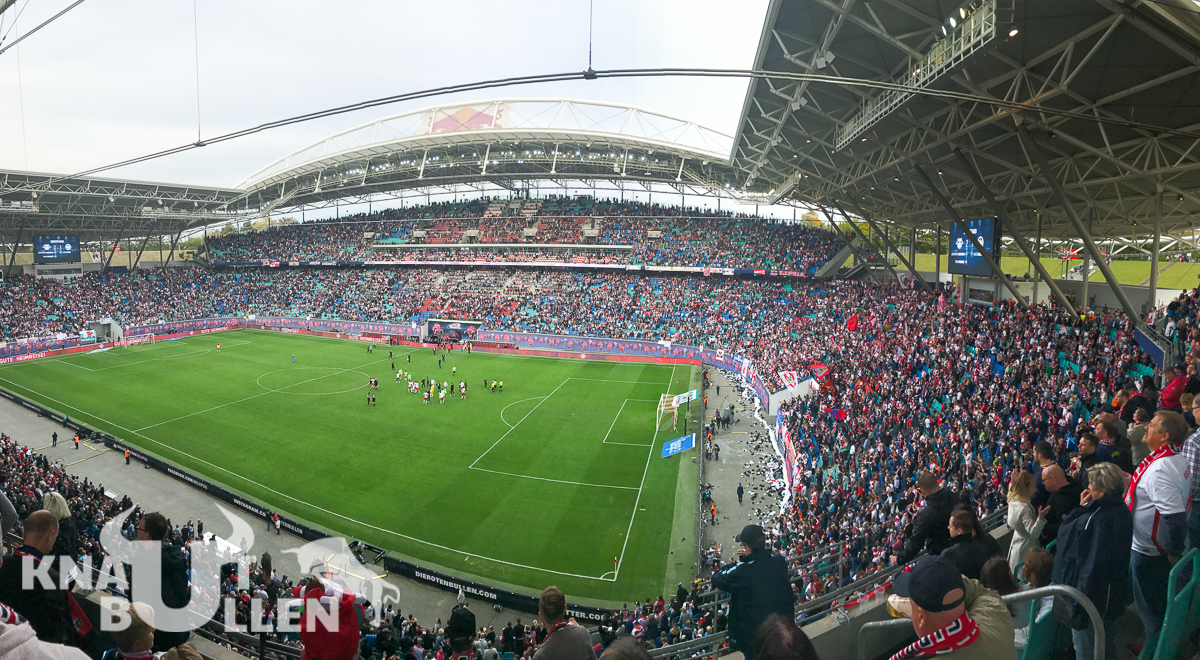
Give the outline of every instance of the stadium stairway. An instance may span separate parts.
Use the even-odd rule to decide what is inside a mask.
[[[816,271],[815,278],[822,279],[832,277],[846,262],[854,253],[853,247],[854,241],[852,238],[851,244],[845,246],[835,254],[832,258]]]

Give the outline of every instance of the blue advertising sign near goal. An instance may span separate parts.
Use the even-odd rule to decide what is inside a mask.
[[[666,458],[686,450],[693,448],[695,444],[695,433],[664,442],[661,457]]]

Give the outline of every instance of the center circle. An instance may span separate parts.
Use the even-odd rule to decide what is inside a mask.
[[[291,367],[261,374],[256,381],[259,386],[268,391],[280,393],[306,396],[329,395],[348,393],[366,388],[369,375],[357,370],[332,367]]]

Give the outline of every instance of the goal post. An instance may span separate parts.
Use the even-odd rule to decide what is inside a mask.
[[[669,415],[673,427],[677,421],[678,407],[676,403],[676,396],[668,394],[661,394],[657,409],[656,428],[662,428],[667,417]]]

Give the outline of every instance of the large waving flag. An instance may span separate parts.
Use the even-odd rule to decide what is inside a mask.
[[[832,408],[823,408],[824,411],[830,413],[836,420],[845,422],[849,416],[845,410],[838,408],[830,409]]]
[[[858,315],[854,313],[850,318],[846,325],[846,329],[850,331],[857,331],[859,323]]]

